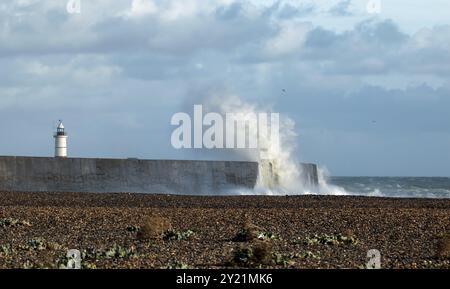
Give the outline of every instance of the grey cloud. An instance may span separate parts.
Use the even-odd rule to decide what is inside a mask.
[[[334,16],[350,16],[354,14],[352,13],[351,13],[349,9],[351,5],[351,0],[343,0],[339,2],[329,10],[329,13]]]
[[[100,53],[117,52],[130,50],[137,51],[153,51],[177,54],[194,52],[208,49],[225,50],[234,49],[245,43],[266,37],[266,31],[270,29],[267,19],[256,17],[250,17],[243,13],[241,4],[235,3],[227,6],[217,6],[215,14],[203,15],[196,17],[183,17],[169,21],[164,21],[153,15],[138,17],[131,17],[124,15],[119,15],[104,17],[102,13],[92,15],[92,19],[82,13],[78,16],[69,15],[62,7],[44,9],[43,7],[37,11],[26,13],[19,17],[13,16],[9,10],[0,10],[0,23],[9,29],[0,33],[0,56],[29,54],[33,55],[59,53]]]
[[[435,39],[431,40],[428,47],[419,47],[412,36],[402,33],[392,21],[376,21],[370,20],[358,24],[354,30],[338,33],[318,27],[309,32],[303,50],[299,52],[299,59],[319,61],[323,63],[323,69],[325,73],[343,74],[376,74],[393,72],[400,73],[434,74],[438,76],[449,73],[449,65],[450,49],[440,46],[438,42],[431,44]],[[436,34],[441,32],[437,30],[433,30]]]
[[[236,2],[235,2],[230,5],[226,6],[225,5],[221,6],[218,7],[215,12],[217,18],[221,20],[231,20],[236,18],[240,16],[241,11],[242,13],[243,6],[242,8],[242,3]]]
[[[281,1],[276,1],[264,10],[261,17],[268,18],[273,17],[281,19],[286,19],[303,17],[309,15],[313,15],[316,11],[316,5],[309,3],[300,3],[300,5],[296,5],[294,6],[288,3]]]

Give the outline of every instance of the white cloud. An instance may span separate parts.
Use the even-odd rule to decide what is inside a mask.
[[[131,6],[130,16],[141,16],[149,14],[155,14],[158,12],[158,8],[155,3],[151,0],[133,0]]]
[[[309,23],[290,21],[285,21],[280,23],[279,24],[279,31],[277,35],[271,39],[268,40],[266,44],[266,50],[269,55],[273,55],[278,56],[296,52],[296,53],[300,52],[309,32],[313,28]]]

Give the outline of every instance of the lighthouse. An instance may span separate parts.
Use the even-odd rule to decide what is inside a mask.
[[[65,127],[61,121],[60,120],[54,135],[55,141],[55,157],[66,158],[67,156],[67,135],[65,131]]]

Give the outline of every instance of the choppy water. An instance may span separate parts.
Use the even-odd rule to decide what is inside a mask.
[[[372,196],[399,197],[437,198],[450,198],[450,177],[329,177],[328,183],[345,189],[348,194]]]

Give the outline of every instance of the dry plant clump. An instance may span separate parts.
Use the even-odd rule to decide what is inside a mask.
[[[273,255],[272,251],[272,247],[269,243],[258,241],[260,242],[255,243],[253,247],[253,252],[254,262],[258,264],[267,264],[271,262],[272,255]]]
[[[251,222],[250,218],[246,217],[244,221],[240,230],[233,239],[233,241],[238,242],[249,242],[258,239],[258,237],[262,229],[256,225]]]
[[[225,265],[236,267],[242,267],[259,268],[263,266],[278,264],[279,255],[272,251],[272,245],[269,241],[276,238],[274,234],[265,232],[264,229],[254,224],[248,216],[244,216],[244,220],[240,229],[232,240],[235,242],[245,242],[232,250],[231,255]]]
[[[446,233],[439,241],[437,245],[436,255],[441,258],[450,257],[450,233]]]
[[[247,267],[260,267],[264,265],[269,265],[273,263],[274,254],[272,251],[272,247],[269,243],[261,241],[252,242],[254,243],[239,246],[239,247],[234,249],[231,253],[230,261],[226,265],[230,266]]]
[[[156,215],[152,215],[154,216],[147,217],[145,220],[137,233],[137,238],[140,239],[158,239],[162,238],[164,233],[172,228],[170,220],[164,217],[163,217]]]

